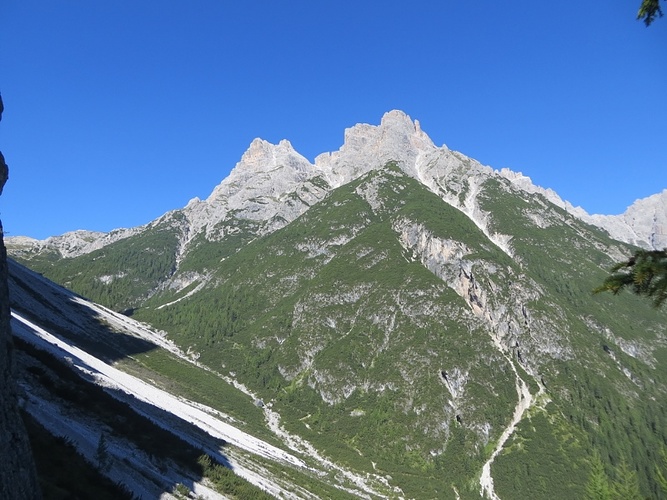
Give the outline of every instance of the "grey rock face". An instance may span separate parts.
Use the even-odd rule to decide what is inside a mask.
[[[667,247],[667,189],[643,199],[636,200],[622,215],[590,215],[591,222],[608,231],[613,238],[647,248],[659,250]]]

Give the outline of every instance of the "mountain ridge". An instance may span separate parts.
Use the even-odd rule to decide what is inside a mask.
[[[194,197],[183,209],[175,209],[142,226],[116,229],[108,233],[78,230],[40,240],[18,236],[5,238],[11,254],[27,258],[32,254],[55,252],[66,258],[88,253],[135,234],[175,212],[183,213],[188,222],[184,242],[204,230],[209,240],[221,237],[214,228],[232,212],[242,218],[265,222],[264,232],[274,230],[295,218],[330,191],[389,161],[396,161],[411,176],[418,179],[436,193],[441,190],[434,178],[425,173],[433,162],[442,162],[443,157],[454,156],[474,167],[468,174],[499,175],[505,177],[522,190],[543,195],[551,202],[588,223],[604,229],[614,238],[635,245],[657,249],[667,246],[667,190],[634,202],[622,215],[592,215],[562,199],[555,191],[535,185],[529,177],[506,168],[494,170],[444,146],[436,147],[417,121],[401,111],[393,110],[383,116],[380,125],[358,124],[345,130],[343,144],[339,150],[318,155],[312,164],[295,150],[285,138],[275,145],[259,138],[255,139],[230,173],[204,201]],[[472,205],[466,207],[450,199],[471,215],[474,211]],[[290,205],[282,204],[283,196],[294,195]]]

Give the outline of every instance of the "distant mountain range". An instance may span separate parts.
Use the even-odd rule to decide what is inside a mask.
[[[197,199],[141,227],[102,233],[78,231],[40,241],[15,236],[5,241],[11,257],[73,291],[161,331],[194,361],[247,391],[267,415],[278,415],[284,431],[332,463],[332,472],[317,480],[342,496],[438,498],[582,498],[599,459],[610,481],[621,481],[620,466],[630,465],[644,496],[662,496],[655,469],[667,439],[667,315],[632,295],[600,296],[590,294],[613,263],[629,255],[634,244],[648,248],[667,247],[667,191],[636,202],[621,216],[590,215],[507,168],[498,172],[444,146],[437,148],[416,122],[400,111],[391,111],[375,126],[360,124],[346,130],[344,144],[338,152],[321,154],[313,165],[283,140],[277,146],[256,138],[236,166],[206,200]],[[307,449],[257,421],[244,429],[250,433],[267,434],[292,451]],[[27,312],[26,297],[42,293],[31,286],[15,299],[14,308]],[[348,473],[368,480],[353,492],[339,480]],[[295,481],[298,487],[313,492],[313,483]],[[170,366],[150,369],[172,374]]]

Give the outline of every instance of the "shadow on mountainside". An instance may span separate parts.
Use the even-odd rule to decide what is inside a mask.
[[[73,345],[108,363],[112,363],[121,359],[158,348],[157,344],[133,334],[130,327],[121,327],[124,316],[108,311],[110,317],[118,318],[118,323],[113,327],[95,307],[91,307],[85,299],[67,289],[56,284],[12,260],[8,258],[10,300],[11,308],[25,318],[53,334],[65,339]]]

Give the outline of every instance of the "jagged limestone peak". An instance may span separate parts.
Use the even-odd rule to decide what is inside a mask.
[[[298,168],[302,168],[306,165],[311,165],[308,161],[296,152],[289,141],[285,139],[281,140],[276,146],[267,141],[256,137],[251,143],[247,151],[243,154],[241,159],[235,168],[236,169],[259,171],[265,171],[281,164],[288,165]]]
[[[383,115],[380,125],[358,124],[345,130],[344,143],[338,151],[319,155],[315,160],[315,165],[324,172],[332,186],[341,186],[365,173],[391,161],[395,161],[410,175],[414,175],[414,164],[420,155],[431,153],[438,150],[427,134],[422,131],[418,121],[414,121],[402,111],[394,110]]]
[[[290,142],[286,140],[280,141],[278,145],[274,145],[264,140],[257,138],[252,141],[249,148],[244,154],[226,179],[214,189],[207,201],[211,202],[222,197],[227,198],[248,190],[254,191],[258,195],[275,195],[283,192],[296,182],[302,182],[313,174],[313,168],[309,161],[294,150]]]
[[[219,224],[232,218],[250,220],[265,224],[265,232],[274,229],[292,220],[323,196],[324,192],[321,187],[309,189],[302,197],[296,195],[317,173],[315,167],[304,157],[296,152],[288,140],[282,140],[276,145],[262,139],[256,138],[251,143],[249,147],[227,177],[215,188],[205,201],[192,200],[183,211],[189,222],[188,238],[193,238],[204,229],[208,239],[220,239],[227,233],[222,229],[213,230]],[[291,202],[285,202],[288,196],[293,198]]]
[[[650,244],[652,248],[659,249],[667,247],[667,188],[660,193],[635,201],[626,211],[623,215],[623,220],[632,228],[639,237],[643,238]]]
[[[661,192],[645,198],[636,200],[625,212],[619,215],[593,215],[588,217],[588,221],[608,231],[613,238],[647,248],[662,249],[667,247],[667,188]]]
[[[314,165],[296,151],[288,140],[282,140],[276,145],[259,138],[254,139],[228,177],[218,185],[204,203],[188,204],[188,216],[196,227],[209,227],[232,210],[240,217],[255,220],[267,220],[279,216],[287,221],[292,220],[324,195],[324,191],[319,192],[311,186],[303,188],[317,176],[331,187],[341,186],[369,171],[380,167],[390,161],[396,161],[409,175],[416,176],[414,166],[418,156],[438,150],[419,124],[402,111],[394,110],[384,115],[379,126],[359,124],[347,129],[344,135],[344,143],[338,151],[318,156]],[[285,197],[298,192],[301,203],[291,203],[287,212],[279,208]]]
[[[413,147],[417,149],[433,149],[435,146],[430,138],[421,128],[419,120],[412,120],[405,112],[398,110],[394,110],[384,114],[381,120],[380,129],[385,133],[389,131],[409,139]]]

